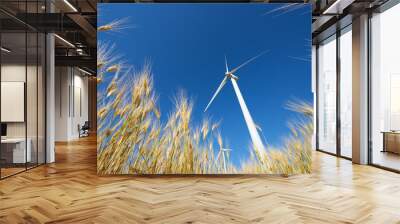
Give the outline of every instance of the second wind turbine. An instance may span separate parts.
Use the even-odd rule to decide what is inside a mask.
[[[239,88],[237,83],[238,77],[234,75],[235,72],[257,58],[261,56],[268,51],[265,51],[249,59],[240,65],[233,69],[229,71],[228,64],[226,57],[225,58],[225,63],[226,69],[225,76],[221,83],[209,102],[204,111],[205,113],[215,98],[229,79],[233,86],[235,92],[246,123],[253,145],[258,153],[261,159],[265,158],[264,157],[264,146],[261,139],[259,134],[256,128],[256,126],[251,116],[244,99]]]

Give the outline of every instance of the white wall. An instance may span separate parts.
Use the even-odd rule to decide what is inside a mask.
[[[68,120],[69,114],[68,109],[69,107],[68,102],[69,98],[68,94],[69,90],[68,90],[70,82],[70,78],[68,75],[69,68],[65,67],[56,67],[55,70],[55,114],[54,112],[55,118],[55,141],[68,141]]]
[[[25,70],[26,68],[24,63],[24,65],[14,64],[5,64],[1,66],[1,81],[14,81],[25,82],[25,74],[26,74]],[[23,122],[10,122],[12,123],[7,123],[7,137],[25,137],[25,123]],[[7,108],[1,108],[1,110],[7,110]]]
[[[25,64],[21,65],[17,64],[3,64],[1,67],[2,70],[1,75],[2,81],[20,81],[25,82]]]
[[[25,120],[24,116],[25,100],[25,82],[7,82],[1,81],[1,108],[6,108],[1,110],[1,122],[24,122]],[[36,109],[36,104],[35,107]]]
[[[75,72],[74,78],[74,82],[73,84],[75,88],[73,94],[76,94],[72,97],[74,98],[73,118],[71,121],[72,131],[71,129],[71,134],[74,138],[78,137],[78,130],[77,128],[78,124],[83,125],[85,121],[88,121],[88,78],[86,77],[81,76],[81,72],[77,76]]]
[[[67,141],[79,138],[78,131],[78,124],[83,125],[85,121],[88,121],[88,78],[76,68],[68,67],[56,67],[55,98],[55,141]]]
[[[36,87],[36,81],[31,78],[31,74],[36,74],[36,66],[29,66],[25,67],[25,64],[21,65],[22,64],[3,64],[1,67],[1,81],[8,82],[16,81],[19,82],[26,82],[25,78],[26,74],[26,68],[28,73],[28,83],[29,87],[27,89],[27,106],[31,108],[27,108],[28,130],[28,138],[30,133],[29,131],[31,126],[36,131],[36,123],[37,117],[36,113],[32,113],[32,111],[36,111],[37,101],[36,96],[37,98]],[[8,122],[7,129],[7,133],[9,137],[25,137],[25,122]],[[3,110],[7,110],[7,108],[0,108]]]

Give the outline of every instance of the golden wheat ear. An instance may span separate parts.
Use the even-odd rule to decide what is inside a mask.
[[[314,113],[312,104],[308,102],[299,100],[294,100],[296,101],[288,101],[286,105],[286,109],[296,112],[300,113],[307,116],[312,117]]]
[[[120,31],[125,29],[134,28],[136,27],[132,25],[128,25],[129,23],[129,18],[124,18],[122,19],[118,19],[104,25],[99,26],[97,29],[97,31],[101,32],[110,31]]]

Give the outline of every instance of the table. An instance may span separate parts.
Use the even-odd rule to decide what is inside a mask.
[[[382,132],[383,134],[383,151],[381,152],[389,152],[393,153],[400,154],[400,132],[388,131],[384,132]]]
[[[32,142],[30,138],[24,139],[26,138],[4,138],[6,139],[1,139],[1,157],[8,163],[18,164],[22,163],[31,162],[31,148]],[[26,142],[28,143],[25,152],[25,146]]]

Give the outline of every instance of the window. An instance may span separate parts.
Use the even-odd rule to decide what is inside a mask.
[[[318,52],[318,122],[318,149],[332,153],[336,153],[336,75],[337,77],[336,68],[336,36],[333,36],[319,45]]]
[[[373,164],[397,170],[400,170],[400,76],[400,65],[399,61],[400,43],[400,32],[398,28],[398,21],[400,21],[400,4],[399,4],[381,13],[373,15],[371,19],[371,48],[371,64],[372,68],[371,75],[371,109],[370,113],[371,119],[371,138],[372,142],[371,157]]]
[[[351,26],[349,26],[341,31],[340,42],[340,107],[340,154],[345,157],[352,158],[352,33]]]

